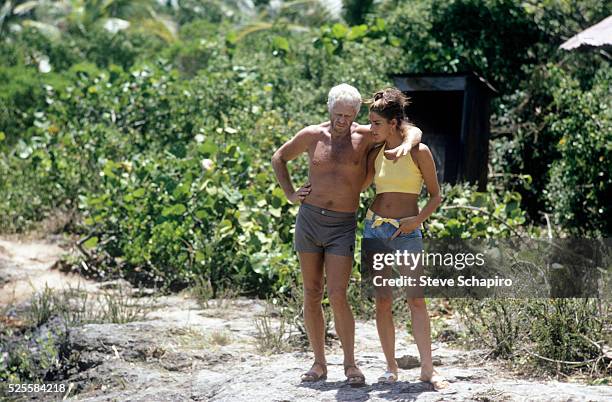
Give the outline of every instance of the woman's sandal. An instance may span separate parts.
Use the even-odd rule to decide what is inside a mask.
[[[314,362],[310,370],[305,373],[301,375],[301,382],[315,382],[327,379],[327,369],[325,364],[317,362]],[[318,374],[314,369],[315,365],[321,367],[323,370],[321,374]]]
[[[378,382],[384,384],[390,384],[395,383],[398,379],[398,374],[395,372],[388,370],[383,374],[383,375],[378,378]]]
[[[347,378],[347,383],[352,387],[360,387],[364,385],[365,385],[365,376],[362,374],[358,374],[348,375],[347,372],[350,368],[354,368],[358,370],[358,368],[354,365],[349,365],[344,367],[344,371]]]

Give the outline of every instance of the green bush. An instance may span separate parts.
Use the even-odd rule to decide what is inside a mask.
[[[442,1],[433,3],[431,35],[459,61],[456,67],[459,71],[473,70],[486,77],[501,91],[516,87],[523,76],[523,71],[537,61],[533,47],[542,37],[536,25],[526,12],[522,5],[512,0],[457,0],[452,2]]]
[[[453,72],[474,70],[489,80],[497,88],[504,92],[513,90],[524,76],[524,69],[537,63],[535,45],[543,36],[522,5],[510,0],[467,0],[445,1],[428,0],[402,4],[395,8],[389,7],[385,12],[388,16],[388,25],[391,33],[399,38],[405,61],[400,72]]]
[[[281,287],[294,272],[295,258],[291,249],[288,229],[279,230],[275,228],[289,228],[288,222],[295,214],[295,209],[288,206],[283,195],[262,172],[250,172],[250,159],[235,145],[216,151],[214,158],[210,159],[216,147],[210,143],[203,143],[190,149],[190,156],[182,160],[176,158],[134,161],[127,172],[125,164],[108,161],[103,171],[106,188],[105,194],[83,199],[83,209],[86,215],[85,224],[90,226],[94,236],[88,244],[122,261],[122,274],[131,279],[161,282],[168,286],[183,286],[199,275],[209,279],[216,286],[229,280],[242,286],[247,292],[264,293],[272,287]],[[269,190],[262,193],[263,187]]]
[[[612,213],[609,196],[612,185],[612,111],[609,101],[610,97],[609,86],[612,81],[612,69],[600,70],[595,80],[592,90],[583,92],[576,81],[568,77],[564,79],[558,89],[553,92],[555,111],[549,117],[550,130],[559,138],[557,146],[560,157],[552,163],[549,173],[550,180],[545,193],[557,222],[574,234],[583,235],[588,234],[597,236],[608,237],[612,232],[612,222],[609,218]]]
[[[507,98],[509,105],[497,116],[498,122],[515,130],[512,138],[498,139],[493,142],[491,164],[496,169],[495,173],[503,178],[499,183],[507,188],[522,193],[524,209],[532,221],[543,221],[543,213],[547,212],[555,217],[555,222],[561,225],[558,231],[597,235],[611,233],[604,217],[609,215],[604,194],[610,187],[607,152],[610,139],[610,111],[606,103],[610,79],[610,68],[601,68],[591,81],[593,87],[584,89],[574,74],[553,64],[548,64],[534,70],[532,77],[525,85],[525,90]],[[519,105],[512,109],[511,104]]]
[[[36,115],[41,109],[45,107],[45,90],[43,86],[43,79],[37,71],[32,68],[25,68],[21,66],[13,67],[0,67],[0,80],[1,84],[0,99],[0,131],[4,133],[4,137],[5,145],[11,146],[17,143],[21,139],[26,139],[30,137],[36,120]]]
[[[496,238],[512,236],[521,236],[537,233],[535,228],[530,229],[524,226],[526,222],[525,213],[521,208],[521,197],[519,193],[496,190],[490,183],[486,192],[478,192],[474,186],[463,184],[454,186],[446,185],[442,188],[443,203],[426,223],[426,232],[428,236],[435,238],[449,237],[454,238]]]
[[[538,363],[556,371],[561,366],[566,372],[572,369],[572,364],[559,364],[552,360],[571,362],[585,362],[601,356],[601,347],[596,342],[602,343],[605,339],[604,333],[606,325],[609,325],[610,316],[605,307],[596,300],[582,299],[554,299],[550,300],[539,300],[528,304],[527,312],[533,320],[529,338],[535,343],[536,354],[551,359],[538,362]],[[597,362],[591,366],[595,366],[601,362]]]

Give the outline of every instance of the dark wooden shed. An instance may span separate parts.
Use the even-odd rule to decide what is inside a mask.
[[[423,131],[423,142],[431,148],[438,171],[438,177],[441,182],[455,183],[465,181],[477,183],[480,191],[484,191],[487,183],[488,146],[490,131],[490,100],[497,92],[488,82],[473,72],[449,74],[402,74],[392,76],[396,87],[411,97],[411,103],[406,112],[409,119]]]

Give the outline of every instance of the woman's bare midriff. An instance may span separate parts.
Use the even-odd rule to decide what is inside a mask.
[[[395,192],[388,193],[382,193],[377,195],[369,208],[377,215],[388,218],[396,218],[396,219],[418,215],[419,211],[418,206],[418,194],[403,193]]]

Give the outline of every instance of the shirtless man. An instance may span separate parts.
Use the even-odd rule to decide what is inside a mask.
[[[360,386],[365,384],[365,378],[355,364],[354,351],[355,324],[352,312],[347,300],[347,290],[353,261],[357,212],[361,188],[366,172],[367,153],[375,146],[369,126],[359,125],[353,122],[361,106],[361,97],[356,88],[346,84],[341,84],[331,89],[328,98],[330,121],[304,128],[277,150],[272,157],[272,164],[277,178],[288,200],[293,203],[301,203],[295,226],[295,248],[298,253],[304,288],[304,320],[309,340],[315,356],[314,363],[309,371],[302,375],[302,382],[310,382],[327,379],[327,372],[324,345],[324,321],[322,308],[324,268],[327,281],[328,296],[333,312],[335,327],[343,348],[345,373],[349,386]],[[309,157],[309,183],[295,190],[286,165],[288,161],[295,159],[303,152],[307,152]],[[421,131],[414,127],[407,129],[403,144],[397,148],[386,152],[390,155],[406,155],[412,146],[420,143]]]

